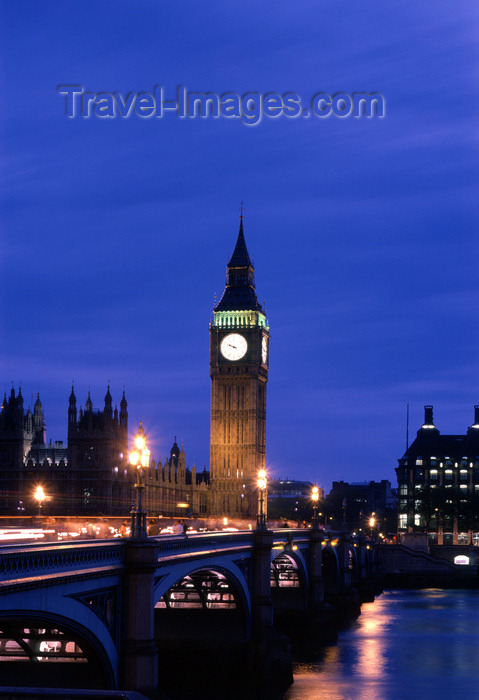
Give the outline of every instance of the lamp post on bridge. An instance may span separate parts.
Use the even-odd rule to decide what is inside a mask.
[[[311,497],[313,504],[313,511],[312,528],[317,530],[319,526],[318,513],[319,489],[316,484],[312,489]]]
[[[38,485],[34,493],[34,497],[38,502],[38,516],[41,517],[42,515],[42,504],[45,499],[45,495],[44,490],[42,486]]]
[[[135,507],[131,512],[131,520],[130,537],[134,539],[147,539],[146,518],[147,513],[143,510],[142,501],[142,495],[145,484],[142,483],[142,477],[143,469],[149,466],[151,452],[146,446],[146,440],[141,422],[139,429],[134,441],[136,449],[131,451],[129,455],[130,464],[137,469],[137,478],[134,487],[136,491]]]
[[[267,484],[266,469],[259,469],[257,483],[259,491],[259,509],[257,517],[257,530],[266,530],[267,528],[266,522],[265,501],[265,496]]]

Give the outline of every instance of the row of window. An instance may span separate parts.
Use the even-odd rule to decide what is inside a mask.
[[[406,530],[409,524],[408,521],[408,516],[405,512],[404,514],[399,514],[399,518],[398,522],[399,530]],[[449,517],[445,517],[444,520],[443,529],[452,531],[453,527],[453,518]],[[416,513],[414,516],[414,526],[419,527],[424,527],[424,522],[421,515]],[[473,539],[475,545],[479,545],[479,532],[475,532]],[[464,518],[459,518],[459,520],[462,521],[462,526],[465,527]],[[458,525],[461,525],[460,521]],[[458,535],[461,537],[461,534]]]
[[[448,466],[452,466],[459,467],[459,461],[454,461],[447,457],[442,459],[444,460],[439,462],[439,467]],[[460,466],[465,466],[474,467],[474,461],[467,461],[471,458],[464,457],[460,460]],[[423,466],[423,463],[427,465],[427,459],[423,461],[423,457],[418,457],[415,462],[416,466]],[[433,457],[429,458],[431,466],[435,466],[439,458]],[[476,456],[476,463],[479,459],[479,456]],[[404,465],[407,466],[407,461]]]

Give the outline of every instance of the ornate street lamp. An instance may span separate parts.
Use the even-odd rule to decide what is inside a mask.
[[[135,438],[135,449],[130,452],[129,457],[130,464],[137,469],[137,479],[134,485],[136,492],[135,507],[131,512],[131,520],[130,537],[134,539],[147,539],[146,519],[147,511],[143,511],[142,502],[142,493],[145,486],[142,482],[142,477],[143,469],[149,466],[151,452],[146,446],[146,440],[141,422],[139,430]]]
[[[38,516],[42,516],[42,504],[46,497],[42,486],[38,485],[34,493],[34,497],[38,502]]]
[[[260,468],[258,475],[257,483],[259,491],[259,511],[257,517],[257,530],[263,530],[267,529],[266,523],[265,500],[265,494],[267,485],[266,470]]]
[[[315,484],[312,489],[311,497],[313,504],[313,511],[312,528],[317,530],[319,526],[318,513],[319,489]]]

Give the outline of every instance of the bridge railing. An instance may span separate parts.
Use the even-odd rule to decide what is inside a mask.
[[[237,551],[251,548],[253,544],[253,531],[228,532],[218,531],[213,532],[197,533],[186,536],[182,535],[168,535],[155,537],[158,547],[158,559],[162,560],[183,555],[187,556],[195,553],[218,553],[232,550]]]
[[[125,562],[125,546],[127,539],[80,541],[66,544],[46,543],[39,543],[0,546],[0,586],[17,579],[91,570],[122,570]],[[254,540],[254,531],[227,532],[219,531],[193,534],[186,536],[165,535],[147,539],[158,547],[158,562],[194,555],[252,550]],[[279,529],[273,531],[273,546],[306,546],[310,537],[310,530],[297,530]],[[325,542],[333,542],[341,536],[340,532],[324,532]]]
[[[81,542],[63,545],[51,544],[37,544],[14,546],[0,546],[0,582],[10,581],[14,579],[44,575],[101,568],[118,568],[124,565],[124,546],[122,541]]]

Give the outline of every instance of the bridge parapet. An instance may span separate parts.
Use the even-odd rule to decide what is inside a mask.
[[[90,571],[94,568],[103,567],[122,567],[124,563],[124,547],[121,541],[115,542],[105,541],[90,543],[78,543],[65,545],[49,544],[37,545],[39,544],[25,545],[18,547],[0,547],[0,591],[2,586],[11,581],[31,577],[45,576],[58,573],[77,572],[84,570]]]
[[[201,533],[185,536],[173,536],[169,535],[156,537],[154,539],[158,547],[158,561],[167,560],[173,557],[176,559],[183,555],[217,553],[224,553],[230,551],[237,551],[251,549],[253,545],[253,532],[249,531],[235,533],[227,532],[215,532]]]

